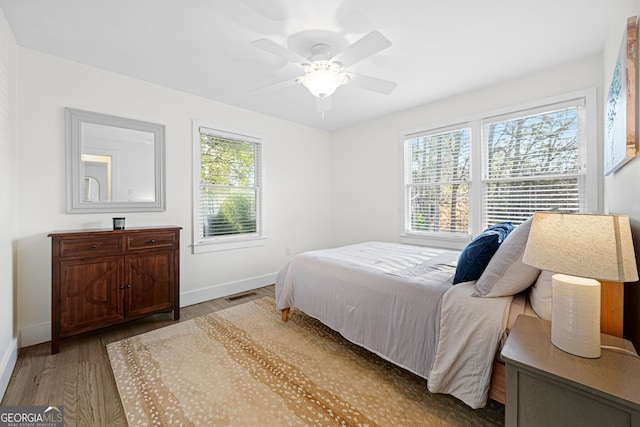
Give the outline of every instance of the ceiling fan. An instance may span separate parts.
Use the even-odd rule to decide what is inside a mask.
[[[331,47],[323,42],[311,46],[311,55],[307,58],[269,39],[265,38],[253,41],[252,44],[257,47],[297,65],[304,70],[304,74],[291,80],[277,84],[303,84],[318,100],[318,108],[321,113],[330,109],[330,97],[337,88],[348,83],[361,88],[384,94],[390,94],[396,87],[398,83],[373,77],[352,73],[345,69],[365,59],[390,46],[391,42],[378,31],[372,31],[340,52],[334,55]]]

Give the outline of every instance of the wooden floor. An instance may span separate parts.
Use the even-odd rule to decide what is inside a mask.
[[[61,340],[60,354],[50,355],[50,342],[20,349],[16,365],[1,405],[5,406],[24,405],[64,405],[65,426],[126,426],[127,424],[105,347],[109,343],[133,336],[174,323],[172,313],[163,313],[120,325]],[[222,298],[182,308],[180,321],[189,320],[211,312],[220,310],[266,296],[274,297],[274,286],[269,286],[255,290],[253,295],[236,299],[232,297]]]

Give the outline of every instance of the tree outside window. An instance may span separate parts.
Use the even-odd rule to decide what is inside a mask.
[[[498,120],[487,123],[484,127],[486,156],[485,197],[485,223],[492,224],[505,221],[521,223],[536,211],[555,210],[577,213],[581,211],[583,204],[581,198],[581,183],[583,175],[580,166],[580,116],[578,107],[570,107],[507,120]]]
[[[258,234],[259,230],[259,213],[260,191],[259,172],[260,144],[240,139],[234,139],[207,131],[201,131],[200,138],[200,195],[201,221],[201,238],[226,236]]]
[[[468,233],[469,169],[470,128],[453,129],[413,138],[406,141],[409,159],[410,183],[407,187],[408,197],[410,204],[410,222],[412,230],[420,232],[433,232]]]

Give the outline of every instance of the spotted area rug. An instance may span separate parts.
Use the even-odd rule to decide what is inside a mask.
[[[316,320],[293,309],[286,324],[281,321],[272,298],[264,298],[182,322],[108,345],[107,350],[129,426],[360,426],[475,426],[504,424],[504,406],[491,402],[483,409],[473,410],[451,396],[428,393],[424,379],[410,373],[349,342]]]

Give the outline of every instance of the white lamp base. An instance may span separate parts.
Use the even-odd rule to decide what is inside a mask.
[[[600,283],[596,280],[560,274],[555,274],[552,278],[552,317],[551,340],[553,345],[568,353],[587,358],[597,358],[601,356],[600,339]]]

